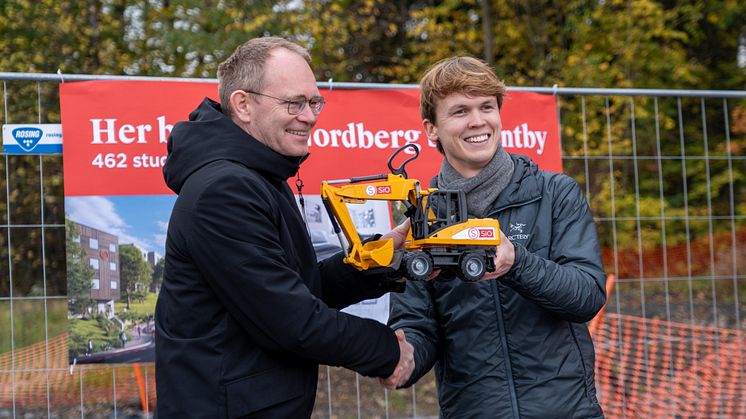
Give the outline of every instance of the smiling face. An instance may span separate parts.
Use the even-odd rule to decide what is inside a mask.
[[[473,177],[481,171],[491,160],[500,144],[501,121],[497,98],[493,96],[480,96],[472,97],[459,93],[452,93],[437,101],[435,108],[435,122],[424,118],[423,125],[430,141],[439,141],[442,147],[446,158],[453,168],[465,178]]]
[[[288,104],[277,99],[252,94],[238,90],[231,95],[242,95],[233,99],[244,112],[237,111],[238,123],[251,135],[259,141],[278,153],[290,157],[300,157],[308,153],[308,139],[312,128],[318,119],[312,110],[308,104],[299,115],[288,114]],[[264,77],[260,93],[288,100],[304,98],[309,99],[320,95],[313,72],[305,59],[296,53],[283,48],[277,48],[272,50],[265,64]]]

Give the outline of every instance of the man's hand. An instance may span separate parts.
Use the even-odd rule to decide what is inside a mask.
[[[406,220],[396,227],[387,233],[381,236],[379,240],[393,239],[394,249],[400,249],[403,245],[406,240],[408,233],[410,229],[411,222],[408,217]],[[430,281],[440,275],[441,271],[440,269],[434,269],[433,271],[425,281]],[[405,278],[401,277],[401,281],[405,281]]]
[[[408,217],[404,222],[393,229],[387,233],[381,236],[380,240],[393,239],[394,250],[401,248],[406,240],[410,227],[410,220]]]
[[[404,331],[400,329],[395,331],[400,348],[400,360],[391,376],[385,379],[379,377],[379,382],[385,387],[391,389],[395,389],[406,383],[409,379],[415,368],[414,353],[413,347],[406,339]]]
[[[483,280],[490,280],[498,278],[506,274],[512,267],[515,261],[515,249],[513,245],[501,230],[500,233],[501,237],[500,244],[496,249],[496,255],[494,258],[496,268],[494,272],[486,272],[482,279]]]

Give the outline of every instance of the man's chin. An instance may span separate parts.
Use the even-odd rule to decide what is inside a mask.
[[[289,151],[289,155],[292,157],[297,157],[299,158],[305,156],[309,153],[308,150],[307,146],[306,148],[302,149],[295,150],[291,150]]]

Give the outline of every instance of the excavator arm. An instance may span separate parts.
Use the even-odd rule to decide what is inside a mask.
[[[382,267],[389,267],[400,271],[404,277],[414,280],[426,280],[435,268],[448,271],[466,281],[479,281],[484,274],[495,270],[494,257],[500,241],[500,223],[494,219],[468,219],[464,191],[455,190],[421,189],[419,180],[408,178],[404,169],[406,164],[418,156],[419,150],[415,145],[409,144],[396,151],[389,159],[388,164],[391,173],[346,179],[323,181],[321,187],[321,196],[335,231],[346,254],[345,262],[361,270]],[[402,249],[395,249],[391,239],[362,242],[347,208],[348,203],[364,203],[370,200],[393,201],[405,201],[409,207],[405,214],[411,219],[411,226]],[[392,167],[392,161],[397,154],[409,147],[415,148],[412,156],[398,168]],[[344,237],[349,244],[349,248],[345,246]]]
[[[346,255],[346,262],[361,270],[379,267],[386,267],[391,266],[394,259],[393,240],[380,240],[363,243],[355,227],[346,205],[350,203],[361,204],[371,200],[394,201],[406,201],[412,206],[416,206],[421,199],[422,193],[418,180],[405,178],[402,174],[389,174],[387,175],[378,175],[347,179],[324,181],[321,186],[321,194],[322,200],[331,218],[335,233],[339,236],[343,234],[350,246],[348,251],[345,247]],[[335,186],[343,183],[343,186]],[[340,236],[340,242],[344,245]]]

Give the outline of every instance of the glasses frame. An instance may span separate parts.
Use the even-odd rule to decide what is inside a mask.
[[[274,99],[279,101],[284,104],[287,104],[287,112],[291,115],[298,115],[302,113],[307,105],[310,105],[311,100],[317,100],[319,104],[316,110],[311,104],[310,108],[313,114],[317,116],[320,114],[325,104],[325,99],[321,96],[315,96],[310,99],[303,97],[300,99],[293,100],[280,98],[255,91],[240,89],[245,92]],[[295,104],[299,107],[297,112],[292,112],[291,108]]]

